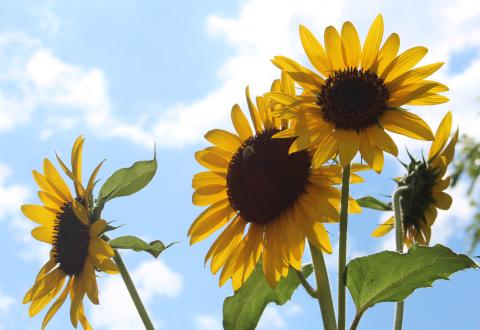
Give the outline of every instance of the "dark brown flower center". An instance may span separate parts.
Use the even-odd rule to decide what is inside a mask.
[[[227,175],[227,189],[229,201],[232,206],[246,221],[264,225],[273,221],[296,202],[299,196],[304,193],[310,172],[311,159],[307,151],[301,151],[289,155],[289,149],[294,139],[275,139],[271,137],[280,130],[274,129],[268,129],[246,140],[233,156],[230,162]]]
[[[55,227],[55,234],[53,246],[56,262],[59,263],[59,267],[68,275],[77,275],[81,274],[86,259],[88,254],[88,248],[90,239],[89,232],[89,227],[81,222],[74,213],[71,202],[66,202],[62,208],[62,212],[57,214],[57,219]]]
[[[389,93],[382,79],[376,75],[376,73],[355,68],[351,68],[337,71],[325,81],[325,84],[317,96],[318,100],[318,105],[322,106],[322,115],[325,120],[333,124],[337,128],[352,130],[360,130],[378,123],[380,117],[387,108],[387,101],[389,97]]]

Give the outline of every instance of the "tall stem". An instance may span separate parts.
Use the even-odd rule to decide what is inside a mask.
[[[341,200],[340,213],[340,225],[339,248],[339,257],[338,280],[338,330],[345,330],[346,318],[346,289],[344,279],[344,274],[346,267],[347,241],[348,213],[349,186],[350,180],[350,163],[344,167],[342,175]]]
[[[314,268],[317,286],[317,297],[319,302],[324,328],[326,330],[337,330],[336,324],[335,315],[329,281],[325,263],[322,252],[320,251],[314,246],[309,242],[310,249]]]
[[[401,204],[403,194],[411,188],[408,186],[402,186],[395,191],[393,195],[393,205],[395,221],[396,237],[396,251],[403,254],[403,224]],[[401,330],[403,321],[404,301],[396,302],[395,313],[394,330]]]
[[[118,251],[114,249],[115,254],[113,258],[120,271],[122,278],[123,279],[131,297],[142,320],[144,324],[146,330],[154,330],[153,324],[149,317],[147,312],[139,295],[136,289],[128,271]]]

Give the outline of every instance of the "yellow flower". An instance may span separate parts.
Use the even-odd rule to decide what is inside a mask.
[[[419,117],[399,107],[406,105],[426,105],[439,104],[448,101],[447,97],[437,94],[449,89],[443,84],[425,79],[440,68],[444,63],[436,63],[414,68],[427,52],[425,47],[413,47],[398,55],[399,45],[399,36],[393,32],[381,46],[384,28],[381,14],[373,22],[362,48],[356,29],[351,22],[345,22],[340,33],[332,25],[325,29],[325,49],[312,33],[305,26],[300,26],[300,37],[305,51],[311,63],[318,70],[318,74],[284,56],[276,56],[272,62],[281,69],[287,72],[303,90],[302,95],[291,95],[279,92],[269,92],[266,96],[284,106],[272,115],[284,118],[291,118],[297,120],[296,126],[280,133],[275,137],[299,137],[292,145],[290,152],[312,148],[316,149],[313,159],[313,166],[318,167],[338,153],[340,162],[345,167],[359,151],[364,160],[377,172],[382,171],[384,160],[383,150],[395,156],[399,153],[396,144],[385,130],[421,140],[433,140],[433,135],[428,125]]]
[[[270,286],[274,288],[280,279],[288,274],[289,266],[300,270],[305,238],[323,252],[332,253],[332,247],[323,222],[337,222],[340,192],[331,185],[340,184],[341,167],[337,165],[323,166],[316,169],[311,169],[311,156],[306,150],[290,155],[288,151],[293,139],[273,139],[273,135],[292,126],[293,122],[271,117],[271,111],[278,107],[263,97],[257,97],[256,106],[251,100],[247,86],[246,96],[253,128],[238,105],[233,106],[231,113],[235,134],[218,128],[208,132],[204,137],[214,145],[196,153],[194,158],[208,170],[196,174],[193,179],[193,205],[210,206],[198,216],[188,231],[191,245],[203,240],[222,227],[226,226],[208,251],[205,262],[211,259],[210,269],[214,275],[222,268],[219,281],[221,286],[231,278],[233,289],[237,290],[249,277],[257,263],[261,259],[265,276]],[[281,79],[273,83],[272,90],[294,95],[293,81],[284,73]],[[350,212],[360,212],[360,207],[351,199]],[[352,174],[352,182],[363,181],[357,174]],[[361,166],[354,166],[354,172],[365,168]]]
[[[82,183],[82,153],[84,138],[80,136],[73,145],[71,158],[72,170],[68,169],[62,161],[57,157],[61,166],[65,172],[74,183],[76,193],[76,197],[72,196],[71,192],[59,173],[48,159],[44,159],[43,174],[33,170],[33,176],[40,188],[38,195],[44,205],[23,205],[21,209],[26,217],[40,225],[32,230],[32,235],[35,239],[52,245],[49,260],[41,269],[31,289],[26,294],[23,303],[31,303],[28,314],[32,317],[41,311],[59,294],[57,300],[52,304],[45,317],[42,326],[42,330],[62,305],[69,294],[71,299],[70,316],[72,324],[76,327],[79,321],[85,329],[92,329],[84,314],[83,299],[86,294],[93,304],[99,304],[95,270],[100,270],[107,273],[118,273],[117,267],[112,260],[115,251],[99,236],[106,228],[108,224],[103,220],[93,221],[89,215],[89,211],[92,203],[91,193],[101,164],[96,167],[85,189]]]
[[[408,185],[410,187],[401,202],[402,206],[404,239],[405,245],[410,246],[416,242],[424,245],[428,245],[431,237],[431,227],[434,223],[437,216],[437,209],[449,210],[452,200],[451,196],[443,191],[450,185],[450,177],[443,178],[449,165],[453,159],[455,146],[458,140],[458,129],[448,143],[451,131],[452,121],[452,117],[449,111],[443,119],[437,131],[428,156],[428,160],[416,161],[412,159],[412,163],[408,167],[408,174],[403,178],[398,181],[399,187]],[[394,226],[394,218],[392,217],[374,231],[372,235],[378,237],[382,236],[389,232]]]

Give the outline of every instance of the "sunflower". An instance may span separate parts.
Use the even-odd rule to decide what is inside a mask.
[[[311,63],[319,73],[314,72],[291,59],[283,56],[277,56],[271,61],[278,67],[289,74],[304,91],[301,96],[274,91],[265,95],[282,106],[272,114],[283,118],[291,118],[297,121],[296,125],[276,135],[276,137],[297,137],[296,144],[292,146],[291,152],[312,148],[317,148],[313,158],[313,166],[317,167],[338,154],[341,165],[346,166],[359,151],[363,159],[377,172],[382,171],[384,160],[383,150],[395,156],[399,153],[396,144],[385,130],[421,140],[433,140],[433,135],[428,125],[418,116],[400,107],[404,105],[428,105],[444,103],[449,100],[444,96],[437,94],[449,89],[443,84],[425,79],[439,69],[444,63],[436,63],[413,68],[428,53],[425,47],[413,47],[398,55],[399,45],[399,36],[393,32],[381,46],[384,28],[382,16],[380,14],[372,24],[362,48],[356,29],[351,22],[345,22],[340,33],[332,25],[325,29],[325,49],[312,33],[305,26],[300,26],[300,36],[303,47]]]
[[[43,165],[43,174],[33,170],[33,176],[40,188],[38,195],[44,205],[24,205],[20,208],[26,217],[40,225],[32,230],[32,236],[39,241],[47,243],[52,246],[49,259],[39,272],[31,289],[26,293],[23,302],[30,303],[29,314],[32,317],[41,311],[59,294],[57,300],[52,304],[45,317],[42,326],[42,330],[62,305],[69,294],[71,299],[70,318],[73,326],[77,327],[79,320],[84,329],[92,329],[84,314],[83,299],[86,294],[93,304],[98,304],[98,289],[96,281],[96,270],[108,273],[118,273],[117,267],[111,259],[115,253],[110,246],[98,236],[107,228],[107,223],[103,220],[92,220],[89,214],[92,201],[91,195],[96,175],[100,169],[101,163],[97,166],[90,178],[85,189],[82,183],[82,153],[84,138],[80,136],[73,145],[71,157],[72,171],[56,156],[62,168],[68,176],[74,182],[76,197],[74,197],[67,185],[51,162],[45,158]]]
[[[446,172],[448,165],[452,162],[455,146],[458,140],[458,128],[453,136],[448,143],[449,136],[450,137],[452,122],[452,117],[449,111],[443,119],[436,133],[428,155],[428,160],[417,161],[413,159],[409,166],[407,175],[403,178],[397,181],[399,187],[406,186],[410,186],[406,194],[402,199],[402,210],[403,230],[405,235],[404,242],[408,247],[417,242],[424,245],[428,245],[431,237],[431,227],[434,223],[437,216],[437,209],[447,210],[451,207],[452,197],[443,191],[450,185],[450,176],[443,178]],[[391,231],[395,223],[393,216],[377,228],[372,234],[374,237],[381,237]]]
[[[316,169],[311,169],[311,155],[305,150],[290,155],[288,151],[294,139],[276,139],[272,136],[292,126],[294,122],[271,117],[271,112],[277,105],[270,104],[270,100],[257,96],[256,105],[252,102],[247,86],[246,96],[253,128],[238,105],[233,106],[231,113],[235,133],[217,129],[207,132],[205,138],[214,145],[196,153],[194,158],[208,170],[194,175],[192,185],[195,190],[192,198],[195,205],[209,207],[200,214],[188,230],[191,245],[203,240],[222,227],[226,226],[210,248],[205,258],[205,263],[211,259],[210,269],[214,275],[222,268],[219,280],[221,286],[231,278],[233,289],[237,291],[248,278],[261,258],[264,274],[270,286],[274,288],[280,279],[288,274],[289,266],[300,270],[306,237],[320,251],[331,253],[332,247],[323,222],[338,222],[338,210],[340,199],[340,191],[332,186],[340,183],[341,167],[337,165],[323,166]],[[287,74],[282,74],[282,79],[273,83],[272,90],[294,95],[294,82]],[[351,198],[349,211],[358,213],[361,209]],[[363,181],[358,175],[352,173],[351,182]],[[365,167],[354,166],[354,172]]]

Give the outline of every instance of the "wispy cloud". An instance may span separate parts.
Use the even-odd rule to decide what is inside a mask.
[[[99,279],[99,287],[101,288],[100,301],[100,305],[92,307],[90,312],[92,323],[96,328],[106,329],[125,330],[142,328],[142,324],[135,307],[119,274]],[[175,298],[181,294],[183,287],[183,276],[170,269],[162,260],[152,260],[143,262],[131,272],[131,276],[144,303],[149,310],[148,306],[152,304],[155,298]],[[162,327],[162,321],[156,319],[154,315],[150,315],[158,328]]]

